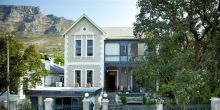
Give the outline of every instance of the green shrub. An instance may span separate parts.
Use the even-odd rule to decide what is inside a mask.
[[[121,96],[120,98],[121,102],[123,105],[127,104],[127,101],[125,96]]]
[[[146,99],[145,97],[145,101],[144,104],[147,105],[155,105],[156,104],[156,100],[154,99]]]

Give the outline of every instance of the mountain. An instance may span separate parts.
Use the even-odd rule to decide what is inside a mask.
[[[2,32],[9,31],[14,31],[21,34],[22,35],[60,35],[74,22],[71,20],[66,19],[63,17],[59,17],[52,15],[45,15],[41,12],[39,7],[31,6],[24,6],[6,5],[0,5],[0,31],[4,31]]]

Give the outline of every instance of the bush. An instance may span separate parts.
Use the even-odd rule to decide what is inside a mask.
[[[147,105],[155,105],[156,104],[156,100],[154,99],[146,99],[145,97],[144,102],[144,104]]]
[[[123,105],[127,104],[127,101],[125,96],[121,96],[120,98],[121,102]]]

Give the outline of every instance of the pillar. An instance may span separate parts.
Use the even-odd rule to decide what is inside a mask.
[[[4,100],[4,107],[7,108],[7,100]]]
[[[47,98],[44,100],[45,106],[45,110],[52,110],[52,106],[53,100],[52,98]]]
[[[107,98],[107,93],[104,93],[103,95],[102,106],[102,110],[108,110],[108,106],[109,100]]]
[[[121,82],[121,78],[122,68],[120,64],[119,66],[119,70],[117,74],[118,74],[118,83],[119,89],[120,91]]]
[[[89,95],[88,93],[85,93],[85,96],[83,100],[83,110],[89,110],[90,99],[89,98],[88,99]]]
[[[220,98],[216,97],[213,97],[209,100],[211,100],[211,110],[220,110]]]
[[[39,104],[38,109],[40,110],[43,104],[43,97],[42,96],[38,96],[38,106]]]
[[[10,110],[18,110],[16,108],[17,100],[10,100],[9,102]]]
[[[163,104],[157,104],[157,109],[155,110],[163,110]]]
[[[108,106],[109,100],[107,99],[103,99],[102,102],[102,110],[108,110]]]
[[[126,89],[128,89],[128,84],[129,86],[128,81],[128,65],[126,63]]]

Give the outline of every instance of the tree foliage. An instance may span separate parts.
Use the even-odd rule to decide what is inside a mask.
[[[55,56],[55,58],[54,62],[57,64],[61,63],[59,64],[64,65],[64,56]]]
[[[148,47],[145,58],[135,71],[135,79],[147,89],[145,90],[155,91],[155,84],[156,80],[160,80],[160,91],[157,93],[163,96],[168,96],[173,99],[177,103],[189,103],[208,102],[210,97],[216,95],[220,95],[219,87],[220,83],[220,33],[220,1],[216,0],[138,0],[137,5],[140,9],[140,13],[136,17],[136,21],[134,24],[134,34],[144,40]]]
[[[27,65],[28,74],[24,80],[24,82],[32,83],[28,86],[32,87],[34,87],[38,84],[41,84],[42,82],[42,77],[48,74],[47,70],[42,67],[41,55],[40,55],[38,51],[34,45],[30,45],[29,47],[25,49],[24,53],[23,58],[25,62],[26,67]]]
[[[21,77],[29,77],[28,79],[29,84],[32,85],[39,84],[41,81],[41,77],[47,73],[41,66],[42,64],[40,59],[40,55],[34,46],[32,45],[25,49],[24,50],[23,44],[19,41],[15,39],[11,40],[9,40],[9,50],[10,48],[9,57],[10,62],[9,67],[10,73],[9,77],[10,81],[8,83],[7,80],[7,46],[6,39],[4,38],[0,38],[0,60],[1,58],[0,67],[0,78],[1,82],[0,83],[0,87],[1,93],[5,91],[8,84],[10,87],[11,91],[12,91],[16,92],[18,88],[17,88],[21,82]],[[34,70],[36,72],[35,73],[30,75],[28,71],[30,70]]]

